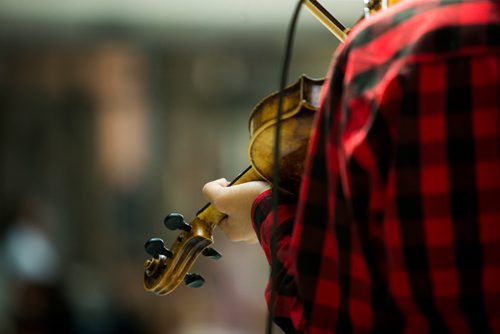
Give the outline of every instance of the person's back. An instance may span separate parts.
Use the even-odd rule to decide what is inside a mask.
[[[330,256],[331,269],[322,269],[322,275],[335,278],[330,281],[339,288],[338,300],[330,305],[333,317],[323,329],[336,328],[342,333],[366,329],[383,332],[462,332],[485,333],[500,330],[500,210],[500,1],[445,1],[406,1],[375,16],[360,26],[338,55],[330,88],[331,98],[327,98],[323,107],[324,137],[318,140],[333,144],[334,150],[326,144],[325,171],[333,171],[337,178],[323,192],[324,198],[335,198],[327,207],[325,217],[334,217],[328,225],[335,231],[331,235],[332,250]],[[311,255],[306,227],[317,214],[308,215],[314,206],[305,197],[302,233],[296,242],[299,274],[311,265],[304,249]],[[319,291],[316,287],[311,297],[310,319],[321,318],[317,310],[324,312],[324,305],[316,307]],[[318,190],[311,181],[308,193],[318,197]],[[313,158],[312,178],[315,174],[315,162],[324,160]]]

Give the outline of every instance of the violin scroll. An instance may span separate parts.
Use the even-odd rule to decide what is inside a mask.
[[[144,262],[144,268],[143,283],[145,290],[160,295],[169,294],[183,282],[189,287],[201,287],[205,281],[203,277],[198,274],[189,272],[194,263],[200,255],[216,260],[221,258],[222,254],[212,247],[213,241],[213,229],[228,216],[219,211],[208,202],[197,214],[195,218],[191,223],[187,223],[182,215],[177,213],[172,213],[166,216],[164,220],[165,227],[170,230],[176,230],[180,232],[170,248],[166,248],[162,239],[158,238],[151,238],[145,244],[145,251],[153,257]],[[250,166],[235,179],[230,185],[238,184],[261,179]]]
[[[172,230],[177,229],[182,230],[169,250],[166,248],[162,239],[158,238],[151,238],[145,244],[145,250],[152,258],[145,261],[144,266],[144,286],[147,291],[153,292],[159,295],[164,295],[170,293],[183,281],[189,287],[201,287],[205,281],[201,275],[188,272],[196,259],[201,254],[209,256],[216,259],[221,257],[220,253],[213,249],[208,247],[213,243],[212,236],[213,227],[197,218],[190,225],[185,221],[181,214],[173,213],[167,216],[164,221],[166,227]]]

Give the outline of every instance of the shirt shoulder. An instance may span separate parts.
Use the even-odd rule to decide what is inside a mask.
[[[500,2],[496,0],[402,0],[402,1],[384,10],[379,11],[367,19],[363,20],[354,26],[348,37],[348,43],[355,45],[365,44],[375,40],[380,36],[388,32],[396,29],[400,30],[408,35],[417,35],[429,29],[434,29],[448,25],[462,25],[496,23],[500,23]],[[418,19],[420,29],[408,29],[411,27],[408,23]]]
[[[353,28],[341,50],[336,55],[338,68],[342,73],[344,82],[352,83],[356,87],[361,85],[360,89],[370,89],[370,82],[375,82],[388,73],[398,74],[409,64],[428,62],[445,61],[451,58],[471,54],[500,52],[500,13],[500,1],[492,0],[406,0],[376,14]]]

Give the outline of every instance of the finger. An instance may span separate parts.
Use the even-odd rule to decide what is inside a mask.
[[[219,222],[217,226],[225,233],[227,231],[228,227],[228,219],[227,215],[224,219]]]
[[[230,182],[228,180],[224,178],[219,178],[221,179],[218,179],[212,182],[215,182],[223,187],[225,187],[229,186]]]
[[[224,188],[226,188],[228,183],[226,179],[222,178],[217,180],[209,182],[205,184],[202,190],[203,195],[208,201],[213,202],[215,198],[219,195],[220,195]]]
[[[234,242],[241,241],[241,237],[237,226],[234,225],[234,221],[228,217],[225,217],[218,225],[218,226],[222,232],[223,232],[227,239]]]
[[[256,234],[250,238],[244,241],[246,242],[246,243],[251,245],[256,244],[259,242],[257,235]]]
[[[257,236],[254,230],[247,230],[243,228],[229,217],[226,217],[217,225],[224,234],[228,240],[235,242],[244,242],[250,244],[254,244],[258,242]]]

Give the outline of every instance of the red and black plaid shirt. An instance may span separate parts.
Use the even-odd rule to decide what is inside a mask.
[[[277,256],[278,281],[274,288],[276,299],[272,307],[275,320],[286,332],[334,333],[500,333],[500,1],[486,0],[407,0],[359,24],[337,51],[329,78],[323,89],[322,105],[316,119],[298,203],[280,205]],[[255,201],[253,213],[255,227],[268,260],[272,225],[270,193],[266,191]],[[265,294],[269,302],[270,284]]]

